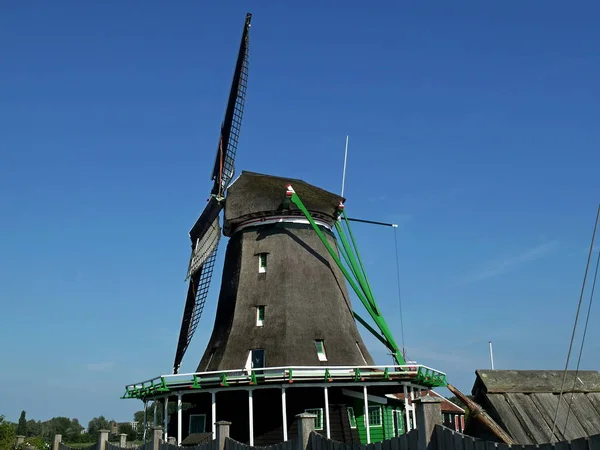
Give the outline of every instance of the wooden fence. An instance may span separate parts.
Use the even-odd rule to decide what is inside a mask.
[[[526,445],[509,445],[478,439],[458,433],[441,425],[436,425],[431,440],[426,448],[428,450],[600,450],[600,434],[569,441],[560,442],[552,444]],[[308,450],[419,450],[418,434],[417,430],[413,430],[407,434],[386,441],[364,445],[357,444],[353,445],[338,442],[328,439],[317,433],[311,433]],[[248,450],[236,447],[229,450]],[[272,450],[285,450],[280,448]]]
[[[230,438],[226,438],[225,443],[225,450],[290,450],[297,450],[297,439],[292,439],[288,441],[268,446],[250,446],[246,444],[241,443]]]
[[[401,436],[380,442],[368,444],[347,444],[331,440],[315,432],[311,433],[309,441],[309,450],[418,450],[418,435],[417,430],[413,430],[408,433]]]
[[[440,425],[436,425],[434,431],[430,445],[427,450],[600,450],[600,434],[568,441],[564,441],[552,444],[548,443],[536,445],[510,445],[477,439],[456,432]],[[416,447],[407,447],[406,450],[417,450]]]
[[[228,432],[220,442],[216,439],[199,445],[187,447],[180,447],[171,443],[165,443],[159,438],[155,441],[150,441],[138,447],[137,450],[280,450],[600,450],[600,434],[568,441],[535,445],[510,445],[478,439],[458,433],[439,424],[432,425],[433,431],[430,436],[426,436],[425,442],[419,442],[419,430],[413,430],[408,433],[398,437],[380,442],[369,444],[347,444],[329,439],[317,433],[311,428],[307,434],[306,445],[300,443],[301,439],[292,438],[288,441],[269,446],[251,446],[227,437]],[[100,440],[97,444],[93,444],[81,450],[124,450],[122,446]],[[74,450],[55,438],[55,450]]]
[[[217,450],[217,440],[212,440],[212,441],[201,444],[194,446],[179,447],[175,444],[168,443],[162,442],[158,445],[159,450],[180,450],[183,448],[186,450]],[[152,450],[153,443],[149,441],[147,450]],[[112,450],[111,448],[106,450]]]

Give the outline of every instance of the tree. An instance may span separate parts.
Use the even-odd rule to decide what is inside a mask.
[[[127,434],[127,440],[130,441],[135,441],[137,438],[137,432],[134,430],[132,425],[128,423],[124,423],[119,426],[119,433],[123,434],[121,433]]]
[[[449,401],[464,409],[467,409],[466,405],[458,398],[456,396],[452,396],[447,398]],[[473,396],[471,395],[467,395],[468,398],[472,400],[473,400]]]
[[[94,418],[89,422],[88,427],[88,435],[92,437],[93,439],[97,439],[101,430],[110,430],[110,423],[103,415],[98,417]]]
[[[4,416],[0,416],[0,450],[11,450],[14,448],[16,435],[15,431],[15,427],[12,423],[5,421]]]
[[[41,436],[43,435],[42,430],[42,422],[31,419],[27,421],[27,432],[26,436],[30,437],[35,436]]]
[[[27,436],[27,428],[26,411],[23,410],[20,415],[20,416],[17,427],[16,428],[16,434],[19,435],[23,436]]]
[[[66,417],[55,417],[47,421],[42,422],[41,426],[42,430],[42,437],[51,443],[56,434],[61,434],[65,438],[68,436],[71,425],[71,420]]]

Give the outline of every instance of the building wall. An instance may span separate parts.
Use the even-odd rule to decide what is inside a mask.
[[[406,428],[404,411],[400,405],[385,405],[369,401],[368,406],[381,407],[381,426],[371,425],[369,427],[371,442],[378,442],[398,436],[405,433]],[[366,429],[364,411],[364,402],[359,399],[353,399],[353,405],[355,413],[358,432],[360,438],[360,442],[364,444],[367,443]],[[394,411],[400,412],[397,429],[394,426]]]

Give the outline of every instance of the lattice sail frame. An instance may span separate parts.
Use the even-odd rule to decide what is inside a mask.
[[[249,31],[252,15],[248,13],[246,17],[224,119],[222,124],[212,178],[214,182],[209,203],[190,232],[192,243],[192,255],[189,262],[186,280],[190,279],[173,368],[173,373],[177,375],[182,360],[194,334],[203,311],[212,278],[221,231],[218,216],[223,207],[223,201],[227,188],[235,173],[235,158],[240,134],[247,89],[249,66]]]

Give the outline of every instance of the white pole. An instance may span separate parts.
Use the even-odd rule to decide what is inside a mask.
[[[249,444],[250,446],[254,446],[254,439],[253,418],[253,401],[252,390],[247,391],[249,395],[248,399],[249,417]]]
[[[411,402],[412,406],[411,411],[412,415],[413,427],[416,429],[418,426],[416,420],[416,410],[414,405],[415,395],[415,391],[414,387],[411,387],[410,393],[411,397]]]
[[[489,341],[489,350],[490,354],[491,370],[494,370],[494,363],[493,354],[492,343],[493,342]]]
[[[282,387],[282,412],[283,434],[283,439],[285,443],[288,439],[287,428],[287,416],[286,395],[286,389]]]
[[[168,397],[165,397],[164,404],[164,441],[167,442],[168,438]]]
[[[341,194],[342,198],[344,194],[345,180],[346,171],[347,157],[348,147],[349,137],[347,134],[346,138],[345,153],[344,157],[343,174],[342,185]]]
[[[326,385],[324,388],[325,412],[326,430],[326,436],[329,440],[330,438],[330,430],[329,409],[328,392],[328,388]]]
[[[212,403],[211,411],[211,415],[213,440],[216,439],[216,392],[213,391],[211,394],[211,405]]]
[[[411,431],[410,414],[410,409],[411,407],[409,403],[409,397],[408,390],[406,385],[403,385],[404,399],[405,406],[406,426],[406,432],[407,432]]]
[[[178,392],[177,397],[177,438],[178,446],[181,446],[182,438],[182,394]]]
[[[145,443],[146,438],[147,424],[147,400],[144,400],[144,425],[143,423],[144,428],[144,432],[143,437]]]
[[[371,443],[370,438],[369,417],[368,404],[367,390],[367,387],[366,384],[363,388],[364,404],[364,421],[365,425],[366,433],[367,444]]]
[[[157,422],[157,406],[158,404],[156,400],[154,400],[153,405],[153,427],[156,427],[158,423]]]

